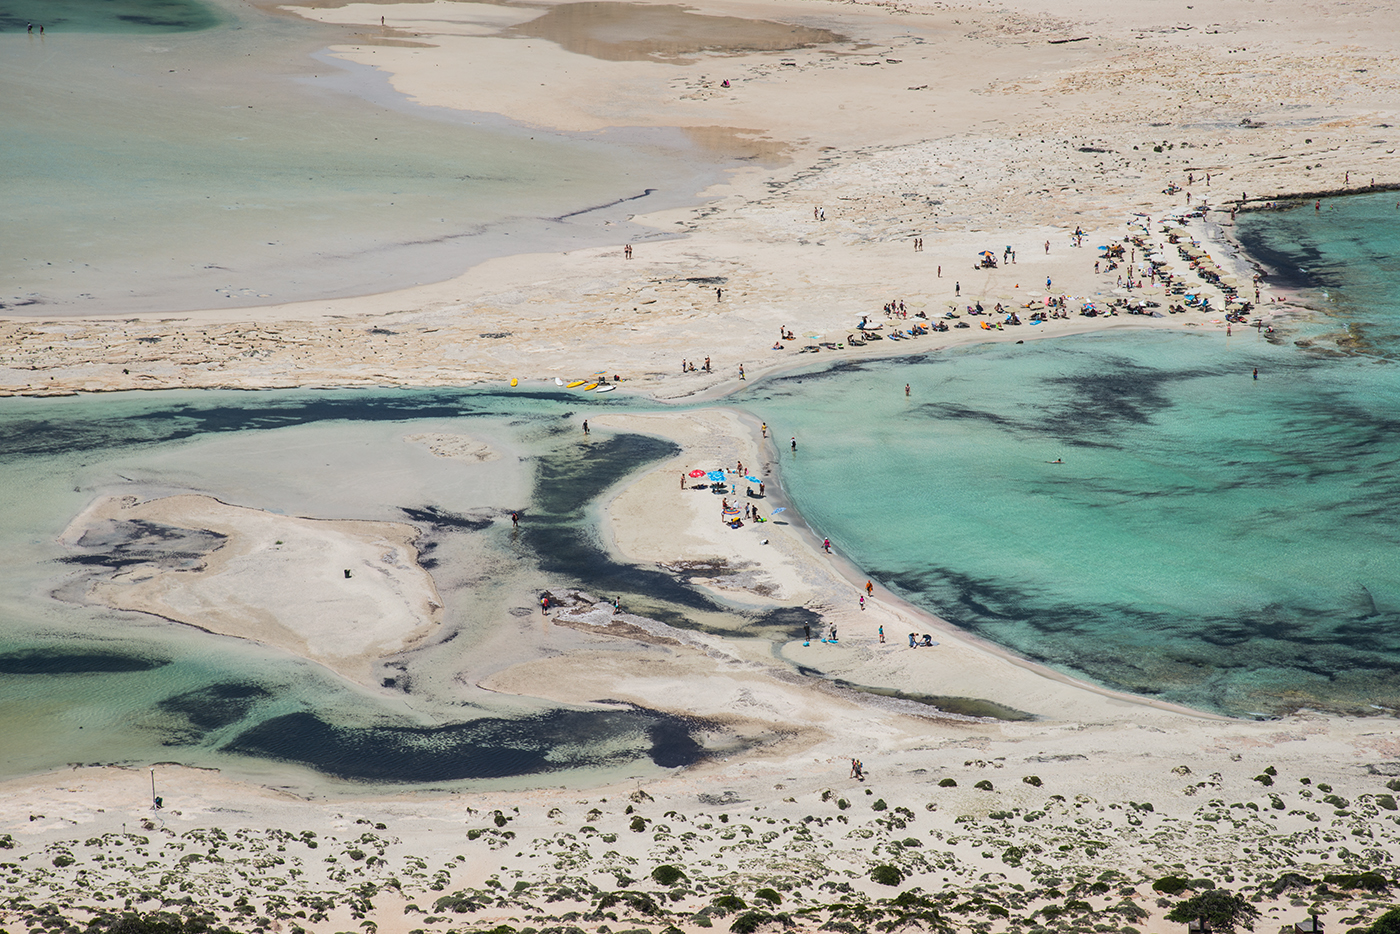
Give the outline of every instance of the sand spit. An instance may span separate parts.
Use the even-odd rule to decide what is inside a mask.
[[[369,684],[374,660],[409,648],[436,630],[443,605],[430,575],[419,566],[413,543],[419,533],[413,527],[394,523],[297,518],[231,505],[205,495],[179,495],[141,502],[132,497],[101,498],[72,522],[61,539],[90,566],[108,560],[113,570],[92,581],[87,598],[113,608],[143,612],[218,633],[270,644],[319,663],[354,681]]]
[[[1381,188],[1400,182],[1391,165],[1400,89],[1392,77],[1388,32],[1366,26],[1383,8],[1348,7],[1344,15],[1259,18],[1248,3],[1215,2],[1171,12],[1143,2],[1099,7],[1024,2],[996,9],[791,3],[757,5],[722,1],[694,6],[692,15],[793,24],[843,37],[787,51],[711,50],[690,61],[608,60],[510,31],[534,12],[479,4],[354,4],[301,10],[307,16],[413,33],[426,47],[344,46],[335,54],[389,73],[396,88],[414,100],[573,130],[621,126],[677,126],[718,145],[729,135],[746,155],[759,143],[790,161],[737,169],[704,206],[639,217],[659,238],[638,240],[630,263],[617,247],[495,258],[454,280],[376,296],[178,315],[45,319],[42,303],[0,321],[0,394],[44,394],[141,388],[447,385],[573,378],[602,370],[623,375],[637,391],[668,399],[730,389],[741,362],[751,375],[785,364],[790,354],[771,350],[780,326],[840,340],[859,318],[895,298],[927,313],[976,299],[1004,301],[1052,293],[1108,299],[1117,287],[1113,276],[1093,272],[1094,246],[1124,237],[1123,221],[1137,211],[1152,217],[1206,201],[1221,220],[1236,201],[1256,205],[1292,192]],[[660,36],[644,16],[626,30],[629,4],[594,3],[608,35],[637,43]],[[978,250],[1016,249],[1016,263],[991,274],[972,268]],[[710,375],[681,375],[680,360],[710,356],[716,367]],[[907,352],[985,336],[961,331],[911,345]],[[1069,247],[1074,229],[1084,229],[1087,249]]]

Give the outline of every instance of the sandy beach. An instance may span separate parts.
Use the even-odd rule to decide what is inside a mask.
[[[0,783],[0,864],[6,873],[0,923],[34,928],[54,914],[84,922],[124,911],[201,911],[237,931],[693,932],[718,926],[738,930],[1183,931],[1164,916],[1181,898],[1217,887],[1246,895],[1269,931],[1301,921],[1311,912],[1339,932],[1372,924],[1392,904],[1400,743],[1390,717],[1352,718],[1308,711],[1248,722],[1107,690],[1019,659],[875,587],[840,554],[827,554],[775,483],[759,502],[767,521],[735,530],[720,522],[719,499],[688,473],[735,462],[773,478],[776,456],[759,422],[722,402],[747,384],[804,365],[1124,329],[1220,333],[1232,290],[1190,268],[1192,242],[1254,300],[1252,277],[1264,272],[1250,320],[1289,336],[1308,299],[1271,284],[1266,270],[1260,270],[1230,240],[1234,210],[1263,210],[1302,193],[1390,189],[1400,120],[1392,9],[1226,0],[1173,6],[1016,0],[1012,4],[706,0],[671,4],[317,3],[276,8],[350,29],[357,41],[329,50],[339,60],[380,70],[412,102],[500,116],[556,131],[679,127],[696,146],[745,161],[695,206],[628,218],[647,233],[565,253],[522,252],[481,263],[451,280],[388,293],[243,309],[0,318],[0,393],[9,397],[158,389],[485,386],[577,393],[594,431],[665,438],[681,451],[609,490],[598,515],[598,535],[610,559],[663,571],[737,612],[801,608],[812,640],[778,641],[716,613],[703,629],[673,627],[597,594],[556,593],[556,603],[462,661],[463,690],[593,709],[629,706],[689,720],[705,751],[695,764],[597,783],[531,778],[529,789],[401,792],[291,786],[270,769],[264,782],[170,763],[92,765]],[[73,552],[158,527],[188,552],[183,564],[138,563],[83,590],[81,601],[250,640],[317,664],[368,692],[398,653],[432,648],[445,604],[413,523],[285,515],[188,493],[137,501],[100,495],[69,526],[58,543]],[[1181,300],[1152,275],[1139,289],[1122,279],[1147,250],[1214,307],[1177,314],[1131,315],[1117,302]],[[646,413],[589,408],[583,392],[558,385],[605,372],[624,394],[714,405]],[[473,464],[497,456],[490,443],[433,432],[402,439]],[[1034,326],[983,327],[975,303],[1027,316],[1063,296],[1067,315]],[[857,322],[880,325],[883,334],[944,320],[951,327],[897,341],[859,344]],[[1132,258],[1111,270],[1098,245],[1121,244]],[[937,644],[910,650],[904,635],[928,632]],[[1162,221],[1208,205],[1204,218]]]

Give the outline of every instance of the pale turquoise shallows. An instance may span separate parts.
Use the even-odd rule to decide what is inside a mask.
[[[390,87],[385,73],[340,62],[321,50],[353,39],[348,31],[226,0],[149,5],[86,0],[39,4],[0,0],[0,271],[0,312],[47,314],[220,308],[379,292],[452,277],[489,256],[626,240],[627,213],[685,202],[709,183],[720,160],[699,155],[678,131],[620,131],[598,134],[557,134],[483,114],[415,106]],[[47,19],[47,36],[26,33],[27,21]],[[589,210],[631,198],[612,210]]]
[[[1052,666],[1111,686],[1235,715],[1270,714],[1305,705],[1369,712],[1400,705],[1400,574],[1395,517],[1400,506],[1400,383],[1394,366],[1366,357],[1329,358],[1271,344],[1251,328],[1232,335],[1139,332],[1000,345],[793,376],[761,388],[767,399],[750,403],[782,443],[784,484],[808,521],[870,575],[950,621]],[[785,449],[792,434],[800,439],[796,457]]]

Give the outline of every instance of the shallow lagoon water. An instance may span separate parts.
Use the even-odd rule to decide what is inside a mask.
[[[34,772],[78,762],[179,761],[300,788],[350,787],[325,778],[377,785],[537,782],[581,774],[616,779],[692,762],[701,752],[690,722],[620,705],[577,709],[480,691],[471,675],[508,622],[531,616],[538,588],[576,585],[608,570],[591,538],[586,506],[602,489],[626,477],[613,464],[638,469],[672,449],[655,439],[599,433],[591,459],[578,451],[575,396],[452,392],[185,392],[7,402],[0,417],[0,556],[13,571],[0,584],[0,757],[7,774]],[[385,666],[383,690],[363,689],[281,651],[140,615],[84,604],[85,579],[106,572],[101,554],[76,556],[57,541],[67,522],[98,495],[158,496],[195,491],[275,513],[412,522],[424,532],[417,546],[444,599],[444,626],[429,644],[401,654]],[[404,437],[424,433],[467,434],[490,444],[499,456],[481,464],[439,457]],[[510,528],[509,511],[524,508],[543,530],[526,536]],[[520,659],[538,651],[539,627],[525,627],[515,639]],[[537,478],[548,478],[551,494],[530,506]]]
[[[679,131],[624,129],[595,134],[565,134],[518,126],[496,116],[411,105],[380,73],[317,53],[330,45],[357,41],[348,31],[230,0],[175,0],[155,6],[105,0],[66,0],[57,6],[6,0],[0,4],[0,126],[5,127],[0,179],[0,311],[45,314],[223,308],[378,292],[446,279],[493,255],[621,241],[640,234],[626,226],[629,213],[687,203],[733,162],[728,155],[706,152]],[[24,31],[31,18],[48,23],[46,37]]]
[[[1309,345],[1341,326],[1364,335],[1367,353],[1347,355],[1271,343],[1253,329],[1236,328],[1234,335],[1133,332],[990,346],[797,373],[762,385],[748,405],[767,420],[776,438],[800,437],[799,455],[783,457],[784,483],[814,529],[892,590],[971,631],[1048,665],[1111,687],[1237,716],[1274,715],[1304,706],[1371,714],[1400,709],[1400,536],[1392,522],[1400,503],[1400,371],[1388,360],[1400,346],[1400,272],[1384,249],[1393,239],[1393,198],[1372,196],[1331,202],[1320,219],[1311,210],[1242,217],[1240,239],[1292,282],[1314,288],[1330,315],[1297,330]]]

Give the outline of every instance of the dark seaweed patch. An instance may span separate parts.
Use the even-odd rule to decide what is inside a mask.
[[[673,625],[693,625],[680,608],[720,611],[718,604],[663,572],[615,562],[606,554],[588,529],[587,505],[629,472],[680,452],[673,443],[645,436],[625,434],[600,439],[538,459],[535,505],[520,529],[520,540],[535,553],[542,570],[578,579],[590,589],[606,594],[629,594],[646,604],[648,614]]]
[[[494,525],[494,518],[456,514],[432,505],[417,508],[411,507],[400,507],[400,511],[411,520],[437,528],[448,528],[469,531],[481,531]]]
[[[822,619],[820,614],[806,607],[785,607],[772,610],[757,616],[755,620],[756,625],[769,628],[779,632],[796,634],[804,626],[820,626]]]
[[[170,568],[185,568],[197,566],[208,553],[223,545],[227,536],[209,530],[189,529],[141,520],[101,520],[85,531],[74,547],[86,553],[62,557],[58,560],[68,563],[118,568],[135,564],[150,564]]]
[[[885,697],[910,701],[932,707],[943,712],[957,715],[1019,722],[1035,720],[1035,715],[986,699],[907,692],[892,688],[872,687],[858,684],[841,679],[833,679],[833,683],[845,689]]]
[[[190,725],[200,731],[216,730],[233,724],[245,718],[259,701],[272,695],[269,691],[257,685],[244,682],[222,682],[167,698],[156,704],[161,710],[182,716],[189,721]]]
[[[63,409],[56,409],[53,417],[22,417],[0,420],[0,460],[91,451],[104,448],[132,448],[181,440],[208,434],[268,430],[332,421],[382,422],[453,418],[511,412],[523,400],[566,404],[575,400],[560,392],[517,391],[508,398],[466,390],[403,390],[376,392],[291,393],[267,390],[238,393],[247,399],[243,404],[192,404],[133,411],[76,421],[64,417]],[[519,417],[532,421],[555,417],[552,413]],[[627,400],[608,400],[609,406],[626,406]],[[227,393],[217,393],[214,398],[227,398]]]
[[[93,673],[122,673],[154,670],[168,664],[169,660],[145,658],[108,652],[32,649],[0,655],[0,673],[22,675],[80,674]]]
[[[679,719],[647,711],[631,710],[560,710],[516,719],[488,718],[437,727],[394,726],[348,727],[330,724],[311,713],[295,713],[273,718],[246,731],[224,747],[226,751],[297,763],[346,780],[380,782],[427,782],[506,777],[629,760],[644,751],[665,768],[695,763],[704,752],[690,737],[689,726]],[[617,746],[620,740],[624,748],[617,752],[598,753],[605,745]]]

